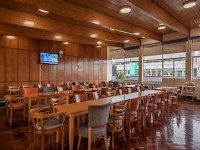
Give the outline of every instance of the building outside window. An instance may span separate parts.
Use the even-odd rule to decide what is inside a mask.
[[[199,78],[200,76],[200,51],[194,51],[193,54],[193,77],[195,78]]]

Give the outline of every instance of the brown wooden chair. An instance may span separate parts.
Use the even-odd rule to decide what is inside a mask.
[[[32,94],[34,94],[38,93],[38,88],[23,88],[23,95]]]
[[[112,90],[110,91],[106,91],[106,97],[109,97],[117,95],[116,94],[116,90]]]
[[[33,88],[33,85],[23,85],[22,88]]]
[[[100,92],[96,91],[92,92],[92,98],[93,100],[97,100],[100,99],[101,95],[100,97]]]
[[[74,99],[76,103],[81,102],[87,101],[88,99],[88,98],[87,94],[83,93],[85,94],[76,94],[74,95]]]
[[[55,113],[56,111],[55,106],[59,105],[68,104],[69,104],[69,94],[63,93],[61,93],[57,96],[52,96],[50,101],[51,103],[52,112]]]
[[[61,113],[62,112],[51,113],[49,112],[50,108],[48,107],[43,108],[31,109],[30,112],[31,121],[33,126],[34,131],[33,132],[34,134],[33,149],[35,149],[36,139],[37,134],[41,135],[41,150],[44,150],[45,148],[45,134],[53,135],[51,134],[54,133],[54,132],[61,136],[60,138],[61,140],[61,149],[64,150],[64,144],[65,122],[65,114]],[[60,135],[59,133],[60,131]]]
[[[81,85],[71,85],[71,87],[73,91],[76,90],[81,90]]]
[[[108,90],[108,88],[106,87],[102,87],[101,90],[101,95],[102,97],[106,97],[106,93]]]
[[[48,107],[49,107],[50,103],[50,101],[47,96],[42,95],[38,95],[36,100],[31,102],[31,109],[39,108]]]
[[[57,86],[57,91],[60,92],[64,91],[63,87],[61,86]]]
[[[112,148],[114,148],[114,136],[115,138],[114,134],[117,133],[121,132],[123,133],[124,141],[126,141],[126,139],[124,127],[124,119],[125,111],[127,107],[127,103],[129,102],[125,101],[123,102],[121,102],[113,105],[112,112],[110,116],[109,115],[108,128],[108,132],[111,132],[112,134]]]
[[[20,95],[20,86],[8,86],[9,91],[9,95]]]
[[[161,97],[162,98],[158,99],[157,103],[157,107],[161,108],[165,106],[165,101],[167,101],[167,92],[163,91],[161,95]]]
[[[144,103],[141,103],[138,109],[138,117],[141,121],[142,119],[142,126],[143,124],[146,129],[146,118],[148,114],[148,108],[149,102],[151,98],[151,96],[149,95],[144,98],[142,98],[143,102]]]
[[[13,115],[13,111],[20,110],[22,110],[23,113],[24,123],[26,119],[26,108],[27,104],[25,98],[23,97],[16,97],[9,95],[5,95],[4,97],[6,105],[7,111],[6,119],[8,120],[10,125],[12,125]],[[10,114],[10,119],[9,116],[9,112]],[[15,103],[12,102],[15,101]]]
[[[125,120],[128,127],[128,132],[130,137],[131,129],[131,125],[133,122],[137,122],[137,126],[139,129],[139,125],[138,112],[137,112],[139,107],[140,101],[140,99],[138,98],[134,99],[133,99],[129,101],[130,105],[129,103],[129,108],[126,109],[125,114]]]
[[[86,92],[83,90],[73,90],[73,95],[76,94],[84,94]]]
[[[172,108],[176,108],[176,110],[179,106],[180,102],[180,93],[182,92],[178,91],[176,92],[178,93],[168,98],[171,99],[171,106]]]
[[[159,96],[158,93],[154,94],[152,97],[152,101],[150,101],[150,103],[148,105],[148,112],[151,114],[149,116],[151,117],[152,114],[153,118],[154,121],[155,117],[155,111],[157,111],[157,107],[158,97]]]
[[[119,93],[120,95],[124,94],[128,94],[129,92],[127,88],[123,88],[125,89],[119,89]]]
[[[47,83],[47,87],[54,87],[54,84]]]

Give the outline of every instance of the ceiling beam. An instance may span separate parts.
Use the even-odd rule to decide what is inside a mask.
[[[96,25],[98,26],[110,28],[119,30],[131,33],[138,32],[140,32],[141,36],[147,37],[153,39],[161,41],[162,39],[162,35],[148,30],[132,24],[123,21],[105,14],[96,11],[83,6],[82,6],[70,1],[60,0],[14,0],[14,1],[33,6],[37,9],[40,8],[46,9],[50,11],[50,13],[67,18],[73,20],[75,19],[79,21],[91,24],[95,21],[99,21],[101,25]]]
[[[12,35],[28,37],[40,39],[53,40],[55,41],[54,35],[55,37],[55,33],[48,31],[32,28],[20,26],[19,25],[15,25],[4,23],[0,23],[0,34],[8,35]],[[64,34],[58,34],[62,36],[62,39],[60,40],[56,40],[57,41],[65,41],[77,43],[93,45],[97,45],[97,39],[86,38],[84,37],[71,36]],[[123,47],[123,44],[121,43],[110,42],[106,41],[102,41],[102,46],[110,46],[119,47]]]
[[[170,28],[174,30],[187,36],[189,36],[189,28],[188,28],[181,23],[176,19],[164,10],[154,2],[151,0],[143,0],[141,3],[141,0],[126,0],[128,1],[145,12],[147,16],[148,16],[164,24]]]
[[[77,25],[67,23],[51,19],[45,17],[41,17],[39,16],[26,13],[19,11],[14,10],[1,7],[0,8],[0,18],[1,22],[24,26],[24,21],[29,20],[34,22],[36,24],[31,28],[35,28],[49,31],[57,33],[64,33],[66,34],[80,36],[90,38],[91,33],[92,34],[96,34],[98,35],[97,39],[105,40],[109,40],[116,41],[123,44],[124,40],[130,40],[130,43],[137,45],[141,44],[140,43],[140,40],[136,38],[129,36],[120,36],[116,34],[95,29],[84,27]]]

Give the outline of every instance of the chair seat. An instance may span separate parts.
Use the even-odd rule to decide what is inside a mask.
[[[122,122],[123,120],[118,116],[109,116],[108,123],[109,124],[117,124]]]
[[[177,98],[177,96],[175,95],[169,95],[169,98]]]
[[[150,102],[148,106],[151,107],[156,106],[156,104],[151,103]]]
[[[133,111],[133,110],[128,109],[125,111],[125,115],[137,116],[137,111]]]
[[[41,108],[48,107],[50,105],[48,104],[36,104],[34,105],[33,105],[30,107],[34,109],[35,108]]]
[[[95,138],[103,136],[105,134],[106,130],[104,127],[94,127],[96,128],[92,128],[92,138]],[[85,138],[88,138],[88,122],[84,122],[86,123],[81,124],[79,127],[78,131],[81,136]]]
[[[61,121],[59,121],[55,119],[46,119],[48,120],[44,120],[44,130],[50,130],[55,129],[62,126],[62,125]],[[41,130],[41,126],[39,122],[38,124],[37,122],[36,127],[38,130]]]
[[[11,104],[8,104],[8,107],[11,108],[23,108],[27,105],[24,103],[12,103],[12,107]]]
[[[146,109],[145,106],[141,105],[140,105],[138,110],[145,110]]]

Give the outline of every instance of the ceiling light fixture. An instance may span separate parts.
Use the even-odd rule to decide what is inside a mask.
[[[200,23],[199,26],[200,28]]]
[[[40,12],[45,13],[49,13],[49,11],[47,10],[42,9],[38,9]]]
[[[189,8],[193,7],[197,4],[196,0],[187,0],[189,1],[185,1],[183,4],[184,9],[185,8]]]
[[[68,44],[70,43],[68,42],[63,42],[63,44],[67,45]]]
[[[123,6],[120,8],[120,12],[123,13],[127,13],[131,12],[131,6],[127,5],[125,5],[126,6]]]
[[[99,45],[103,43],[100,41],[97,42],[98,46]]]
[[[162,30],[166,28],[167,27],[163,24],[160,24],[158,27],[159,30]]]
[[[7,35],[6,38],[9,39],[15,39],[15,36],[9,35]]]
[[[54,36],[55,39],[61,39],[62,37],[58,35]]]
[[[130,42],[130,40],[124,40],[124,43],[126,43]]]
[[[99,45],[95,47],[100,48],[103,47]]]
[[[142,37],[143,39],[147,37]]]
[[[91,34],[90,37],[92,38],[96,38],[97,36],[97,34]]]
[[[98,25],[100,25],[100,22],[98,21],[94,21],[91,23]]]
[[[114,31],[116,29],[110,28],[111,31]]]
[[[132,34],[136,35],[140,35],[140,33],[138,32]]]
[[[30,21],[26,20],[28,21],[24,21],[24,25],[27,26],[31,27],[35,25],[36,24],[32,21]]]

